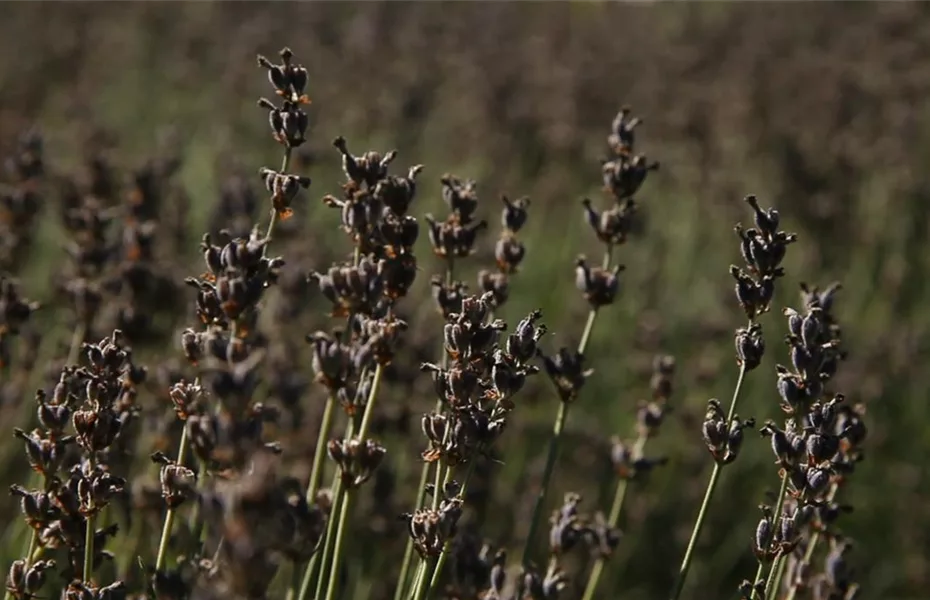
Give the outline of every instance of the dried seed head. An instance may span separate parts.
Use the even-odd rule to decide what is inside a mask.
[[[396,157],[396,150],[389,151],[384,157],[378,152],[370,151],[361,156],[354,156],[349,152],[345,138],[339,136],[333,140],[333,145],[342,155],[343,169],[348,179],[360,185],[364,183],[369,190],[374,190],[380,181],[388,177],[388,168],[390,164]],[[403,210],[396,214],[403,214]]]
[[[311,178],[294,175],[280,173],[264,166],[259,172],[267,190],[271,195],[272,207],[280,219],[285,220],[291,217],[293,213],[291,204],[301,188],[307,189],[311,184]]]
[[[277,94],[294,103],[309,103],[309,99],[304,93],[308,80],[308,71],[301,65],[292,63],[291,60],[293,55],[289,48],[284,48],[279,53],[282,62],[278,65],[273,64],[261,54],[257,58],[258,65],[268,71],[268,78]]]
[[[562,346],[555,355],[551,356],[540,354],[545,370],[555,385],[563,402],[572,402],[577,397],[587,378],[593,373],[593,369],[584,369],[584,356],[578,352]]]
[[[328,444],[328,455],[340,468],[343,485],[349,488],[354,488],[359,486],[370,478],[374,471],[380,464],[386,453],[386,449],[373,440],[362,440],[356,438],[349,440],[331,440]]]
[[[590,199],[586,198],[582,200],[585,220],[600,241],[610,246],[624,244],[633,228],[637,207],[632,198],[628,198],[616,204],[609,209],[599,213],[593,206]]]
[[[524,226],[528,218],[528,214],[527,210],[530,205],[530,198],[525,196],[512,201],[507,196],[502,194],[501,199],[504,206],[501,218],[501,223],[505,231],[515,234]]]
[[[494,307],[499,308],[506,302],[509,296],[509,279],[507,274],[499,271],[492,271],[483,269],[478,272],[478,285],[479,291],[483,294],[491,293]]]
[[[576,259],[575,263],[576,277],[576,286],[582,293],[591,306],[595,308],[612,304],[619,289],[619,282],[618,273],[626,268],[621,265],[618,265],[609,270],[599,267],[588,267],[586,260],[583,256]]]
[[[737,359],[737,364],[742,367],[747,371],[753,370],[760,365],[765,351],[765,344],[761,325],[757,323],[752,323],[749,327],[737,329],[735,336],[735,343]]]

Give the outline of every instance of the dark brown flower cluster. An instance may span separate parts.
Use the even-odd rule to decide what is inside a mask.
[[[23,326],[40,306],[38,302],[28,300],[20,296],[18,286],[11,280],[0,277],[0,372],[10,367],[11,361],[11,349],[12,337],[18,334]]]
[[[537,310],[522,320],[501,345],[498,339],[507,326],[501,319],[488,320],[493,308],[493,294],[489,292],[479,296],[469,296],[463,300],[461,313],[451,313],[444,329],[444,346],[449,359],[447,368],[426,362],[421,369],[432,373],[435,389],[443,409],[422,417],[422,429],[429,442],[429,447],[422,456],[428,461],[441,460],[450,466],[466,463],[487,451],[504,429],[507,416],[514,407],[512,397],[523,388],[527,377],[538,372],[538,368],[528,363],[536,356],[537,344],[545,332],[545,327],[535,323],[542,316]]]
[[[4,179],[10,183],[6,185],[0,184],[0,272],[9,272],[21,261],[31,244],[34,226],[43,204],[44,193],[42,185],[45,178],[44,151],[43,139],[38,130],[32,129],[23,132],[18,138],[14,151],[4,162]]]
[[[861,447],[866,435],[862,406],[850,406],[843,395],[829,392],[830,382],[845,354],[841,347],[841,331],[832,313],[834,296],[840,285],[835,284],[823,290],[802,285],[801,296],[803,312],[789,308],[785,309],[789,332],[786,341],[790,351],[791,369],[777,364],[780,405],[787,418],[783,429],[770,419],[760,431],[769,438],[786,487],[780,515],[766,505],[753,542],[754,551],[761,562],[784,560],[783,591],[792,597],[800,589],[809,588],[815,598],[848,598],[859,590],[845,561],[846,550],[851,546],[830,526],[848,507],[837,504],[835,498],[839,487],[853,471],[861,456]],[[824,573],[811,573],[811,562],[819,537],[826,537],[831,545]]]
[[[13,432],[23,442],[30,465],[42,478],[42,488],[31,490],[15,484],[10,492],[19,497],[22,514],[35,536],[33,554],[14,564],[8,576],[8,586],[17,598],[27,598],[41,586],[44,571],[55,566],[55,561],[33,562],[33,558],[48,550],[62,548],[67,551],[68,563],[61,570],[62,576],[76,586],[84,582],[89,584],[87,566],[93,571],[111,554],[104,550],[105,541],[116,533],[116,525],[96,529],[94,525],[96,516],[124,491],[125,479],[112,474],[110,457],[124,452],[116,443],[137,414],[136,389],[145,379],[145,370],[133,364],[131,351],[124,343],[122,332],[114,330],[113,335],[97,343],[82,345],[88,366],[71,366],[64,369],[51,397],[40,391],[36,393],[38,426],[30,432],[17,429]]]

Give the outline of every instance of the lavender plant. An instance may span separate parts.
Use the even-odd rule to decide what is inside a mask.
[[[360,516],[370,489],[380,512],[387,512],[386,471],[399,453],[378,421],[402,377],[409,344],[404,300],[415,290],[420,222],[412,215],[423,164],[392,174],[398,151],[353,153],[344,136],[332,140],[346,178],[339,193],[323,196],[351,247],[325,270],[288,269],[277,239],[312,181],[294,168],[296,152],[309,141],[309,74],[286,47],[277,62],[258,56],[276,96],[257,101],[284,156],[278,169],[263,167],[257,173],[269,206],[267,226],[252,217],[259,199],[243,179],[223,187],[218,227],[202,236],[199,249],[204,265],[182,281],[193,300],[192,323],[176,336],[177,358],[150,375],[129,342],[162,340],[153,315],[177,313],[177,287],[159,267],[156,251],[164,187],[180,164],[176,159],[154,160],[132,171],[124,188],[105,159],[92,156],[86,181],[67,180],[59,191],[69,259],[56,281],[73,330],[50,386],[35,385],[35,427],[14,428],[35,480],[12,487],[30,543],[7,572],[6,598],[24,600],[59,592],[67,600],[269,598],[332,600],[372,595],[350,574],[366,551]],[[501,196],[500,230],[493,247],[494,265],[478,270],[474,294],[462,279],[461,263],[475,253],[487,228],[476,182],[447,173],[438,180],[448,213],[442,220],[424,214],[430,248],[442,265],[428,286],[441,322],[439,356],[418,355],[420,379],[429,376],[436,407],[418,418],[425,443],[419,482],[399,519],[404,535],[380,540],[387,555],[404,543],[393,598],[482,598],[486,600],[557,600],[574,588],[591,600],[622,536],[619,525],[630,487],[668,459],[645,452],[670,414],[676,361],[662,354],[653,360],[649,399],[636,405],[633,436],[611,438],[609,457],[616,484],[609,512],[588,508],[579,492],[567,491],[549,514],[544,545],[538,541],[571,410],[593,370],[588,351],[598,316],[618,298],[622,266],[614,263],[614,250],[628,241],[637,217],[637,194],[657,163],[634,151],[635,132],[642,121],[624,106],[613,121],[601,170],[609,207],[582,200],[583,217],[605,252],[599,266],[577,257],[574,282],[590,309],[577,347],[543,351],[547,330],[541,310],[532,310],[509,327],[502,313],[528,251],[519,235],[528,220],[529,198]],[[835,527],[846,507],[836,497],[861,455],[864,411],[830,390],[831,379],[844,355],[832,308],[836,285],[823,290],[802,286],[802,311],[787,309],[791,368],[776,366],[784,425],[767,419],[759,431],[771,439],[781,485],[773,505],[765,504],[752,546],[759,563],[755,577],[739,586],[743,599],[853,599],[859,592],[846,558],[851,544]],[[736,460],[755,421],[737,414],[745,375],[760,366],[766,349],[759,318],[771,308],[787,247],[797,236],[780,230],[779,215],[748,196],[755,227],[736,227],[745,267],[731,267],[738,300],[749,321],[734,334],[739,378],[729,407],[710,399],[700,432],[715,464],[670,598],[680,598],[722,470]],[[508,540],[486,541],[474,486],[499,463],[498,440],[526,413],[519,396],[540,370],[546,373],[560,401],[518,565],[508,570]],[[11,166],[16,189],[3,191],[1,229],[28,228],[42,199],[36,182],[44,175],[41,137],[23,136]],[[25,328],[39,304],[24,299],[17,284],[0,280],[0,367],[5,373],[29,354],[15,337]],[[323,393],[315,440],[305,478],[288,473],[288,424],[298,433],[310,383]],[[326,307],[331,324],[306,335],[306,354],[280,340],[300,310],[303,285]],[[29,241],[4,237],[2,266]],[[134,538],[130,559],[112,553],[114,537]],[[141,455],[156,486],[135,485]],[[822,573],[813,571],[827,540]],[[368,578],[389,587],[388,578],[368,573]],[[157,431],[157,441],[142,435],[150,426]]]

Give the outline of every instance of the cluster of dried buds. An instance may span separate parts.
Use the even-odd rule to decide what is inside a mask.
[[[565,495],[563,505],[553,513],[550,519],[549,544],[552,558],[560,558],[573,549],[580,543],[584,543],[595,555],[605,557],[610,555],[619,543],[621,532],[614,527],[608,525],[602,512],[598,512],[592,516],[579,514],[578,509],[582,499],[580,494],[570,492]]]
[[[136,342],[159,334],[154,324],[159,314],[170,314],[177,306],[177,286],[156,266],[154,252],[160,208],[172,191],[171,179],[181,164],[177,159],[153,159],[129,174],[127,187],[118,186],[116,171],[103,156],[94,154],[86,166],[87,182],[76,178],[64,180],[61,196],[63,224],[70,238],[66,247],[70,259],[58,280],[59,290],[72,306],[78,323],[85,327],[106,330],[121,329]]]
[[[417,510],[413,513],[405,513],[400,517],[407,522],[408,533],[413,541],[414,547],[421,558],[438,557],[442,552],[447,542],[456,537],[457,523],[462,513],[463,501],[459,495],[460,489],[459,483],[455,481],[448,481],[441,491],[442,496],[436,508],[425,507]]]
[[[858,590],[845,563],[845,552],[848,547],[830,526],[849,507],[838,505],[834,499],[839,486],[861,458],[861,445],[866,435],[862,406],[849,406],[842,394],[829,394],[826,389],[845,354],[841,348],[840,329],[832,315],[833,299],[839,286],[835,284],[822,291],[802,284],[801,297],[804,308],[802,312],[789,308],[785,310],[789,331],[786,341],[790,349],[791,368],[777,365],[780,405],[787,418],[783,429],[770,419],[759,431],[769,438],[781,476],[786,478],[787,494],[780,516],[766,505],[753,542],[753,549],[760,561],[768,562],[787,556],[786,575],[782,583],[788,589],[806,587],[818,598],[848,598]],[[829,553],[824,573],[809,574],[813,549],[808,545],[825,535],[832,545],[844,548],[840,554]]]
[[[495,307],[501,307],[509,298],[509,276],[516,272],[526,253],[525,245],[517,239],[517,234],[527,221],[530,199],[524,196],[512,201],[505,195],[501,195],[501,199],[504,206],[501,216],[502,229],[494,249],[496,270],[481,269],[478,274],[478,288],[481,293],[490,292],[494,294]],[[454,281],[452,287],[442,286],[437,287],[448,297],[455,295],[456,290]]]
[[[426,363],[422,365],[422,370],[431,372],[438,397],[446,411],[435,412],[422,417],[422,429],[429,442],[429,447],[422,456],[428,461],[442,460],[451,465],[465,463],[486,450],[503,431],[507,415],[514,407],[511,397],[522,389],[527,377],[538,372],[538,368],[528,363],[536,356],[537,346],[546,329],[536,323],[541,316],[540,311],[535,311],[522,320],[501,346],[498,339],[507,326],[501,319],[488,320],[493,309],[493,294],[489,292],[479,296],[469,296],[463,300],[461,313],[451,313],[444,329],[444,347],[449,359],[447,367]]]
[[[673,410],[669,403],[673,388],[673,377],[675,369],[675,361],[672,356],[659,355],[654,358],[652,368],[653,372],[650,380],[651,400],[641,401],[637,407],[635,424],[636,434],[636,441],[625,440],[615,436],[611,441],[610,458],[614,472],[621,479],[629,480],[644,476],[658,466],[664,465],[667,461],[667,457],[646,457],[643,453],[646,442],[650,439],[657,436],[666,417]]]
[[[746,265],[745,269],[732,265],[730,271],[736,282],[736,295],[747,316],[751,321],[768,310],[774,295],[775,279],[784,275],[784,271],[781,265],[788,245],[796,240],[796,234],[783,232],[778,229],[780,220],[778,211],[774,208],[762,209],[754,195],[748,195],[745,200],[754,211],[755,228],[744,230],[740,224],[735,225],[735,230],[740,240],[740,250]]]
[[[201,247],[208,271],[198,278],[187,278],[184,282],[198,290],[197,301],[197,315],[204,325],[224,329],[233,329],[236,339],[245,336],[254,328],[258,305],[266,288],[276,282],[279,270],[285,264],[281,257],[267,258],[264,251],[269,241],[254,229],[248,239],[235,238],[222,240],[222,246],[213,244],[209,234],[204,235]],[[188,354],[189,361],[196,362],[203,353],[198,354],[194,345],[194,354]]]
[[[124,345],[122,333],[115,330],[111,336],[95,344],[84,344],[82,348],[88,362],[86,367],[66,366],[51,396],[40,390],[36,394],[38,427],[29,432],[15,428],[14,435],[23,442],[31,468],[42,477],[43,484],[40,489],[30,490],[18,485],[11,486],[11,493],[19,498],[22,513],[37,542],[34,554],[14,564],[8,576],[7,589],[17,598],[32,598],[45,581],[44,571],[53,567],[54,561],[31,562],[36,553],[61,547],[67,551],[68,561],[61,571],[66,580],[81,580],[85,561],[88,523],[123,492],[125,480],[112,473],[113,460],[125,451],[116,444],[120,435],[129,426],[138,410],[135,403],[136,389],[145,379],[145,370],[134,365],[130,349]],[[92,571],[111,555],[103,549],[106,541],[116,533],[116,524],[102,529],[94,529]],[[69,452],[76,442],[82,454]]]
[[[326,511],[317,504],[308,503],[302,485],[295,479],[279,475],[275,458],[268,452],[253,453],[251,467],[236,478],[217,482],[214,489],[203,494],[205,518],[211,529],[224,540],[219,557],[225,564],[218,577],[208,582],[212,591],[238,597],[259,597],[267,593],[267,589],[278,570],[282,558],[291,561],[306,561],[316,551],[325,529],[327,518]]]
[[[612,130],[608,138],[608,143],[613,155],[612,160],[602,161],[602,173],[605,189],[612,193],[619,202],[635,195],[650,171],[658,170],[659,162],[650,162],[644,154],[635,154],[634,147],[635,138],[634,131],[637,126],[644,121],[640,117],[630,117],[631,107],[623,106],[612,123]]]
[[[0,185],[0,272],[12,271],[31,243],[34,223],[42,207],[42,191],[40,186],[45,174],[45,168],[43,160],[43,140],[38,130],[28,130],[19,135],[13,154],[4,161],[4,173],[10,185]]]
[[[11,279],[0,278],[0,370],[8,368],[11,363],[11,350],[10,346],[12,337],[18,334],[30,317],[40,306],[38,302],[30,301],[21,296],[17,286]]]

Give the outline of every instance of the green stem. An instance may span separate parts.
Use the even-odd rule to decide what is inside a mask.
[[[306,494],[307,502],[313,502],[319,489],[324,469],[324,463],[327,451],[327,441],[331,433],[334,409],[336,403],[334,395],[329,395],[325,404],[313,460],[313,464]]]
[[[400,573],[398,578],[393,600],[402,600],[409,576],[409,572],[413,557],[413,540],[408,534],[407,541]],[[426,492],[426,486],[429,476],[431,462],[424,462],[418,487],[417,497],[415,503],[415,509],[420,509],[424,503]],[[437,402],[436,412],[440,411],[442,406],[441,402]],[[437,461],[437,472],[440,467]]]
[[[778,527],[781,520],[783,507],[788,485],[788,473],[785,469],[782,479],[775,509],[775,517],[772,528],[773,532],[778,531]],[[776,573],[782,557],[779,554],[773,562],[762,594],[762,598],[768,598]],[[757,572],[756,577],[753,581],[753,585],[761,578],[764,565],[760,562]],[[752,596],[754,600],[758,595],[754,589]]]
[[[696,544],[705,521],[706,516],[713,494],[716,489],[722,467],[719,462],[715,462],[714,466],[692,533],[673,588],[670,596],[670,600],[677,600],[680,596],[691,565]],[[729,424],[734,417],[746,371],[745,366],[742,364],[728,414],[727,423]]]
[[[338,525],[338,532],[336,536],[332,565],[330,569],[329,581],[326,596],[326,600],[333,600],[338,586],[339,571],[343,544],[346,530],[348,527],[347,519],[352,498],[354,497],[352,490],[347,489],[343,495],[343,500]]]
[[[87,330],[87,324],[83,319],[76,327],[75,327],[69,349],[68,355],[66,359],[66,366],[76,365],[78,363],[80,352]]]
[[[410,568],[413,561],[413,539],[408,535],[401,568],[394,595],[393,600],[401,600],[407,587]],[[433,463],[424,461],[421,469],[421,473],[414,510],[422,509],[426,494],[426,488],[429,477],[430,469]],[[450,256],[447,260],[444,279],[446,286],[451,286],[454,280],[454,268],[455,264],[454,257]],[[441,368],[448,368],[448,354],[445,349],[444,340],[441,340],[440,348]],[[440,413],[443,408],[442,400],[438,399],[434,409],[434,413]],[[440,479],[441,463],[436,461],[436,481]],[[422,560],[421,565],[418,569],[414,580],[418,582],[422,569]]]
[[[332,563],[329,573],[329,582],[326,595],[326,600],[332,600],[338,585],[338,572],[340,564],[345,532],[348,526],[347,518],[352,496],[351,489],[344,485],[342,493],[342,504],[333,553]],[[366,404],[357,436],[359,440],[365,440],[371,423],[375,405],[383,376],[384,366],[379,363],[376,367],[373,377],[371,389]],[[320,581],[322,581],[324,571],[321,571]]]
[[[86,516],[85,542],[82,581],[86,583],[90,583],[93,570],[94,544],[95,526],[95,512],[93,511]],[[93,454],[89,459],[92,473],[95,466]]]
[[[374,410],[373,410],[379,391],[384,369],[383,365],[379,363],[376,367],[373,377],[372,386],[366,404],[358,434],[359,440],[365,440],[368,432]]]
[[[163,570],[167,552],[167,548],[176,513],[176,508],[170,506],[167,511],[164,524],[158,549],[155,568],[157,573]],[[182,466],[186,456],[188,431],[186,424],[182,429],[182,433],[179,445],[177,463]]]
[[[628,488],[629,478],[621,478],[617,485],[613,501],[607,522],[608,528],[613,528],[617,526]],[[601,575],[605,566],[607,557],[599,556],[596,561],[588,578],[582,600],[592,600]],[[641,456],[648,438],[642,434],[636,441],[633,451],[632,456],[636,457]]]
[[[324,539],[323,546],[314,556],[305,571],[298,600],[306,600],[311,581],[317,573],[316,565],[320,565],[313,598],[318,599],[322,597],[326,570],[328,565],[335,535],[336,527],[333,522],[342,504],[343,498],[341,477],[338,477],[333,490],[334,500],[331,515],[326,528],[326,535]]]
[[[801,560],[797,566],[798,572],[802,572],[812,559],[815,550],[821,536],[821,532],[816,529],[812,534]],[[794,600],[799,590],[799,586],[793,583],[792,584],[785,600]],[[831,487],[826,498],[827,503],[832,502],[838,490],[838,486],[835,482]]]
[[[777,566],[774,573],[775,577],[768,597],[773,600],[777,598],[779,588],[785,571],[787,566],[787,555],[783,555],[778,558],[777,562]]]
[[[546,461],[539,492],[535,501],[530,523],[530,527],[525,544],[522,562],[524,566],[528,566],[531,558],[530,552],[539,524],[548,489],[558,455],[560,443],[568,415],[569,403],[562,401],[560,405],[549,441]],[[599,311],[596,307],[590,310],[577,351],[582,357],[587,349]],[[608,245],[602,263],[603,269],[609,269],[612,257],[612,246]]]
[[[435,590],[439,582],[443,568],[449,554],[449,542],[446,542],[432,572],[429,585],[426,593],[427,597]],[[477,454],[469,463],[458,494],[460,498],[464,499],[468,484],[473,474],[478,458]],[[443,485],[450,480],[451,471],[451,467],[447,469]],[[425,570],[423,578],[426,582],[428,570]],[[440,494],[437,490],[436,495]]]

